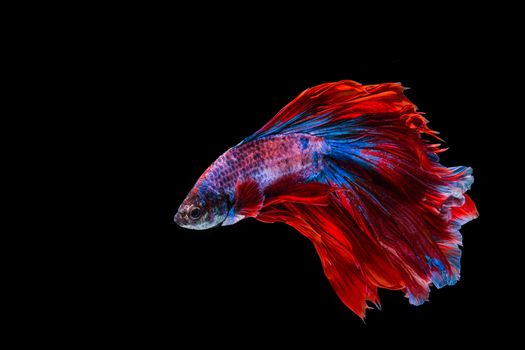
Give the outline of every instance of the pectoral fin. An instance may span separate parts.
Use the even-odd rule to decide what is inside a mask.
[[[264,199],[264,195],[258,183],[254,179],[249,179],[244,181],[240,181],[236,184],[235,197],[234,203],[222,225],[231,225],[247,217],[256,217],[263,206]]]

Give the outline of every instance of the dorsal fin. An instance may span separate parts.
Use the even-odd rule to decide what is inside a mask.
[[[397,112],[406,108],[411,109],[415,112],[415,107],[402,93],[405,89],[401,84],[393,83],[370,85],[363,85],[350,80],[344,80],[338,82],[326,83],[307,89],[283,108],[267,123],[263,127],[242,142],[248,142],[252,140],[275,134],[300,133],[308,133],[321,136],[330,130],[341,127],[338,122],[356,118],[369,113],[382,113]],[[330,123],[331,127],[327,128]]]

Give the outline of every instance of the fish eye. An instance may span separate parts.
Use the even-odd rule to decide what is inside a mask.
[[[202,213],[202,210],[198,207],[194,207],[190,210],[189,214],[190,218],[194,220],[195,220],[199,219]]]

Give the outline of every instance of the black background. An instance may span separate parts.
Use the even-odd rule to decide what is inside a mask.
[[[100,207],[108,208],[108,220],[84,236],[82,246],[92,248],[82,270],[79,291],[87,297],[72,305],[72,314],[88,317],[93,334],[105,333],[117,339],[176,342],[184,338],[198,342],[218,338],[234,341],[242,334],[256,342],[280,334],[295,334],[297,339],[343,339],[350,344],[371,339],[403,343],[416,334],[432,342],[448,342],[457,337],[464,340],[496,335],[501,303],[491,279],[497,272],[494,254],[500,254],[491,236],[498,227],[489,207],[494,195],[490,188],[489,145],[486,140],[491,128],[487,118],[492,113],[488,86],[495,77],[487,68],[492,64],[485,46],[477,42],[427,38],[419,48],[411,44],[419,40],[390,38],[364,46],[348,40],[338,41],[323,36],[298,42],[301,33],[275,38],[258,37],[256,41],[228,31],[208,31],[206,36],[188,36],[187,31],[171,37],[170,26],[152,20],[134,30],[114,31],[97,44],[97,50],[84,52],[83,77],[90,86],[85,113],[94,116],[88,127],[96,129],[90,146],[104,145],[95,176],[104,182],[104,197],[98,200]],[[255,131],[301,91],[317,84],[349,78],[365,84],[399,82],[411,88],[406,94],[428,117],[432,129],[440,131],[450,150],[440,156],[446,166],[467,165],[474,168],[475,183],[470,193],[479,208],[480,218],[465,225],[461,231],[464,237],[461,279],[456,286],[431,291],[430,302],[418,307],[410,306],[401,292],[381,291],[382,311],[370,310],[364,323],[341,303],[324,276],[318,256],[308,240],[284,224],[265,224],[249,219],[232,226],[200,231],[182,230],[172,220],[178,206],[203,171],[222,153]],[[394,334],[394,338],[384,339],[383,334]]]

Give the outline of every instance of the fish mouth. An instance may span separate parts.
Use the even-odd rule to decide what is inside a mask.
[[[174,222],[178,225],[186,228],[188,224],[187,219],[182,215],[178,212],[174,215]]]

